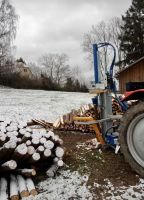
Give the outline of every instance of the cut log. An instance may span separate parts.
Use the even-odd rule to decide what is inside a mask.
[[[28,139],[32,136],[31,135],[29,132],[25,132],[24,136],[22,138],[22,142],[24,143],[28,140],[30,140]]]
[[[57,163],[59,160],[58,156],[57,158],[56,156],[53,160],[54,163]]]
[[[64,164],[63,160],[58,160],[57,165],[60,167],[64,166]]]
[[[32,129],[28,127],[26,129],[27,132],[32,133]]]
[[[24,129],[20,129],[19,132],[19,133],[22,137],[25,133],[27,131]]]
[[[14,152],[12,156],[13,159],[16,160],[16,161],[22,159],[20,158],[24,158],[27,153],[27,148],[26,144],[21,144],[19,145],[18,145]]]
[[[42,153],[44,152],[44,147],[42,145],[40,146],[36,149],[36,152],[41,154]]]
[[[0,200],[8,200],[7,185],[8,187],[7,179],[2,177],[0,179]]]
[[[55,140],[54,139],[55,135],[53,131],[49,131],[48,134],[50,135],[51,139]]]
[[[47,149],[51,149],[50,150],[54,147],[54,143],[50,140],[49,140],[44,143],[44,147]]]
[[[11,175],[10,178],[10,199],[13,200],[19,200],[19,195],[17,181],[15,176],[13,175]]]
[[[54,177],[59,167],[57,164],[53,164],[46,172],[47,176],[50,177]]]
[[[11,156],[11,152],[12,154],[13,152],[16,147],[16,143],[12,141],[9,141],[3,145],[4,146],[0,148],[0,159],[3,159],[4,157],[5,160],[9,158]]]
[[[33,155],[35,152],[35,148],[33,146],[29,146],[28,145],[27,150],[28,155]]]
[[[30,164],[31,162],[31,164],[36,162],[40,160],[40,154],[38,153],[34,153],[31,157],[29,161]]]
[[[17,132],[19,131],[14,131],[11,133],[17,137],[19,133]]]
[[[16,169],[17,168],[17,164],[16,161],[12,160],[11,160],[9,161],[8,161],[4,163],[0,166],[0,171],[11,171]]]
[[[27,146],[30,146],[31,145],[31,141],[29,140],[27,140],[26,143]]]
[[[45,149],[45,151],[43,153],[43,157],[44,159],[50,157],[51,155],[52,154],[50,149]]]
[[[7,136],[4,134],[0,136],[0,146],[1,146],[5,143],[6,139]]]
[[[17,144],[19,144],[23,141],[22,140],[21,138],[17,138]]]
[[[46,138],[42,137],[40,140],[40,144],[43,144],[47,141]]]
[[[60,158],[62,158],[64,154],[64,152],[63,148],[59,147],[58,146],[55,150],[55,155]]]
[[[19,191],[21,198],[26,197],[30,196],[29,195],[29,192],[28,192],[25,180],[21,175],[17,175],[17,179]]]
[[[27,177],[35,176],[36,174],[36,170],[34,169],[17,169],[16,172]]]
[[[31,141],[34,146],[38,146],[40,142],[39,138],[36,138],[36,137],[31,140],[33,141]]]
[[[13,135],[13,137],[12,135],[9,139],[9,141],[16,144],[18,142],[18,138],[17,137]]]
[[[63,144],[63,140],[61,139],[59,139],[58,142],[62,147]]]
[[[26,178],[26,184],[30,195],[35,196],[38,194],[35,187],[33,182],[31,178]]]

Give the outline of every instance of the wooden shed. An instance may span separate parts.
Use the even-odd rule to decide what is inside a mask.
[[[131,82],[144,82],[144,57],[141,58],[124,69],[120,71],[119,72],[116,77],[118,78],[119,82],[119,89],[121,94],[123,94],[126,90],[126,84],[130,83]]]

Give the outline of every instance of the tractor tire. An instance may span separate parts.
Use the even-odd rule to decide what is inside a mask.
[[[134,106],[131,107],[124,115],[121,121],[120,128],[119,132],[120,132],[119,138],[121,147],[121,152],[122,152],[124,156],[126,161],[130,164],[131,168],[135,171],[141,176],[144,177],[144,102],[140,102]]]

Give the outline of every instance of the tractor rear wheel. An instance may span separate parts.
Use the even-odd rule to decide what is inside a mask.
[[[143,177],[144,177],[144,102],[141,102],[136,105],[130,108],[124,115],[121,122],[120,129],[120,138],[121,150],[127,162],[129,163],[133,170],[134,170]]]

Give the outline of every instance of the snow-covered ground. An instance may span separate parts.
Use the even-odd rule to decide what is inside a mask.
[[[9,117],[14,115],[18,117],[22,117],[23,119],[28,120],[34,118],[40,119],[44,119],[49,121],[52,122],[60,116],[69,112],[74,108],[74,109],[78,108],[83,105],[90,103],[91,103],[91,95],[84,93],[73,93],[61,92],[53,91],[31,90],[27,90],[7,89],[0,89],[0,115],[1,115],[5,117]]]

